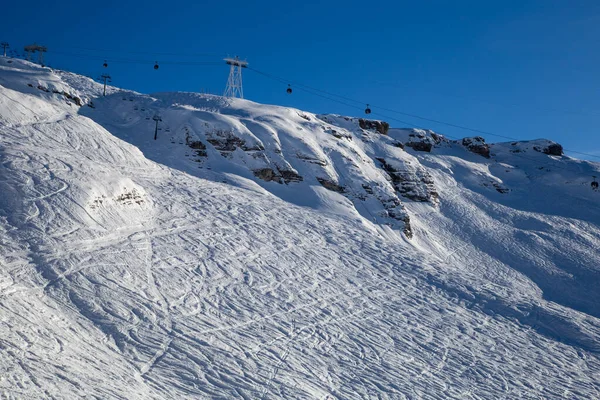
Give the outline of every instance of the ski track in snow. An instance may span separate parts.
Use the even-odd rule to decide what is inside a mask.
[[[427,154],[394,146],[400,131],[386,136],[358,130],[353,120],[335,116],[324,117],[285,108],[190,94],[161,94],[152,97],[109,89],[113,95],[102,100],[99,85],[77,75],[50,71],[16,59],[10,66],[2,59],[0,69],[0,399],[85,398],[145,399],[184,398],[297,399],[600,398],[600,310],[598,301],[600,229],[599,197],[576,175],[558,171],[560,183],[514,156],[508,145],[495,145],[492,161],[468,152],[457,144],[443,143]],[[185,129],[197,139],[205,140],[211,129],[235,129],[251,150],[223,153],[207,143],[207,160],[194,160],[185,140]],[[412,201],[399,195],[377,157],[418,177],[426,170],[433,183],[423,181],[408,189],[411,195],[427,193],[434,185],[439,193],[439,202]],[[259,181],[249,169],[267,165],[277,170],[295,169],[304,181],[285,184]],[[79,109],[61,95],[37,90],[38,84],[93,100],[96,107]],[[157,143],[148,135],[146,115],[160,109],[165,126]],[[405,239],[400,223],[388,214],[404,210],[410,216],[415,238]],[[600,169],[597,164],[555,159],[587,172]],[[344,188],[338,192],[321,187],[316,176]],[[500,194],[490,183],[499,181],[512,191]]]

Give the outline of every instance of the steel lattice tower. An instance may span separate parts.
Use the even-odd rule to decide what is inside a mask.
[[[38,63],[43,66],[44,66],[44,53],[47,52],[47,48],[45,46],[41,46],[34,43],[33,45],[29,45],[24,47],[24,51],[27,52],[27,61],[31,61],[31,55],[36,52],[38,52]]]
[[[242,68],[247,68],[248,64],[246,61],[241,61],[237,56],[234,58],[225,58],[224,60],[230,67],[230,72],[226,88],[224,94],[225,97],[238,97],[243,99],[242,72]]]

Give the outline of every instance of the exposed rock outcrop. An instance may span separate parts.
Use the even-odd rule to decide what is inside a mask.
[[[264,150],[264,147],[258,143],[253,145],[247,144],[245,140],[235,135],[233,131],[215,130],[206,134],[207,140],[210,143],[224,156],[225,156],[239,148],[245,151],[259,151]]]
[[[188,143],[187,143],[189,147],[196,150],[196,155],[200,156],[201,157],[207,157],[206,146],[205,144],[198,140],[194,141],[188,141]]]
[[[299,182],[303,181],[303,177],[299,175],[296,171],[290,170],[279,170],[279,172],[285,183],[287,184],[291,182]]]
[[[342,130],[337,130],[329,128],[330,129],[325,129],[325,133],[326,133],[330,134],[339,139],[345,138],[344,139],[352,140],[352,136],[350,134],[340,131]]]
[[[397,192],[404,197],[417,202],[429,202],[436,203],[439,196],[435,187],[432,177],[426,170],[422,169],[415,171],[402,171],[392,165],[382,158],[376,158],[380,163],[389,176]]]
[[[510,189],[502,185],[498,182],[491,180],[489,183],[485,182],[481,184],[485,187],[492,187],[498,192],[502,194],[506,194],[510,192]]]
[[[561,156],[565,153],[564,152],[562,145],[559,144],[554,142],[549,142],[551,143],[544,147],[536,146],[532,147],[535,151],[542,152],[545,154],[557,156]]]
[[[413,233],[409,216],[399,199],[394,197],[395,198],[390,198],[381,200],[382,204],[386,210],[387,216],[396,220],[403,222],[404,224],[403,232],[409,239],[413,237]]]
[[[135,188],[130,189],[124,188],[124,192],[114,198],[114,201],[124,205],[141,204],[145,201],[142,196]]]
[[[408,140],[405,141],[405,146],[409,147],[416,151],[431,152],[434,146],[442,142],[444,138],[440,135],[438,135],[431,131],[427,130],[416,129],[411,131],[408,135]]]
[[[490,158],[490,146],[486,143],[484,138],[478,136],[476,137],[462,138],[462,145],[466,147],[470,151],[474,153],[478,154],[486,158]]]
[[[274,170],[270,168],[264,168],[262,169],[258,169],[253,171],[254,175],[260,179],[269,182],[280,178]]]
[[[82,107],[84,104],[81,98],[75,95],[73,95],[65,91],[61,91],[57,89],[51,89],[42,85],[38,85],[37,88],[38,89],[44,92],[49,93],[51,92],[55,94],[59,94],[64,96],[67,100],[70,100],[74,102],[77,106]],[[32,84],[28,84],[29,88],[34,86]]]
[[[282,170],[270,168],[262,168],[260,169],[253,170],[253,174],[257,177],[267,182],[274,181],[281,184],[288,184],[292,182],[299,182],[303,181],[303,177],[299,175],[296,171],[288,170]]]
[[[374,120],[369,120],[361,118],[358,120],[360,128],[367,130],[371,130],[379,132],[380,134],[387,135],[389,129],[389,125],[387,122]]]
[[[296,157],[301,160],[305,161],[305,162],[322,166],[327,166],[328,164],[327,160],[300,153],[296,153]]]
[[[425,141],[412,141],[406,143],[406,146],[409,147],[413,148],[415,151],[419,151],[430,152],[433,147],[433,144],[429,142]]]
[[[75,102],[76,105],[80,107],[83,106],[83,102],[78,96],[72,95],[69,93],[65,91],[62,92],[62,93],[64,97]]]
[[[344,193],[345,191],[345,187],[327,179],[317,177],[318,182],[324,187],[329,190],[334,191],[340,193]]]

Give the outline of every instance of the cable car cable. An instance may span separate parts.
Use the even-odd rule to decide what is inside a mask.
[[[522,155],[514,152],[513,156],[521,158],[530,161],[534,164],[551,168],[560,169],[581,175],[582,171],[561,165],[553,164]],[[302,87],[298,89],[307,93],[353,108],[360,110],[362,110],[362,108],[337,99],[331,98],[323,95],[319,93],[313,92]],[[409,122],[404,121],[394,117],[377,112],[373,112],[373,115],[376,115],[386,120],[391,120],[416,128],[416,129],[427,130],[427,129]],[[449,134],[440,133],[445,137],[459,141],[463,139]],[[497,163],[500,161],[492,160],[493,162]]]
[[[418,115],[395,110],[383,107],[375,106],[377,109],[411,117],[448,126],[477,133],[506,139],[514,141],[522,141],[524,140],[504,135],[497,134],[487,131],[447,122],[432,118],[424,117]],[[365,103],[342,95],[338,95],[330,92],[315,88],[295,82],[291,82],[298,87],[303,87],[331,96],[337,97],[347,101],[360,104],[364,104]],[[278,80],[282,80],[284,79],[274,75],[257,70],[254,68],[248,67],[250,70],[270,78]],[[600,158],[600,156],[588,153],[565,149],[564,150],[571,153],[583,155],[596,158]]]
[[[77,50],[98,52],[105,53],[111,53],[132,54],[143,55],[166,56],[171,56],[194,57],[225,57],[228,55],[224,53],[180,53],[170,52],[166,53],[158,52],[153,52],[135,51],[116,49],[103,49],[80,47],[75,46],[73,47],[52,47],[61,50]]]

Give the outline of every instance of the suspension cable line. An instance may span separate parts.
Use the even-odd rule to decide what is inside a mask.
[[[309,94],[352,108],[359,110],[362,110],[362,106],[351,104],[348,101],[352,101],[358,104],[364,104],[356,100],[338,95],[318,89],[303,85],[296,82],[292,82],[300,90]],[[515,153],[514,156],[530,161],[535,164],[551,168],[555,168],[580,174],[583,172],[566,166],[553,164]],[[372,114],[380,117],[386,120],[390,120],[404,124],[417,129],[428,130],[428,129],[406,121],[401,120],[397,118],[374,111]],[[268,77],[281,83],[291,82],[290,81],[262,72],[250,67],[247,68],[264,76]],[[461,138],[444,133],[443,136],[460,142]],[[338,98],[349,100],[347,101],[339,100]],[[491,161],[498,163],[495,159]],[[330,96],[336,96],[337,98]]]
[[[483,130],[443,121],[414,114],[391,109],[371,104],[373,108],[422,120],[472,132],[506,139],[514,141],[521,141],[524,140]],[[312,87],[296,82],[292,82],[283,78],[249,67],[249,69],[259,74],[277,81],[284,82],[291,82],[297,87],[309,89],[326,95],[342,99],[346,101],[358,104],[365,104],[365,102],[350,98],[346,96],[340,95],[316,88]],[[565,151],[590,157],[600,158],[600,156],[588,153],[576,151],[574,150],[564,149]]]

